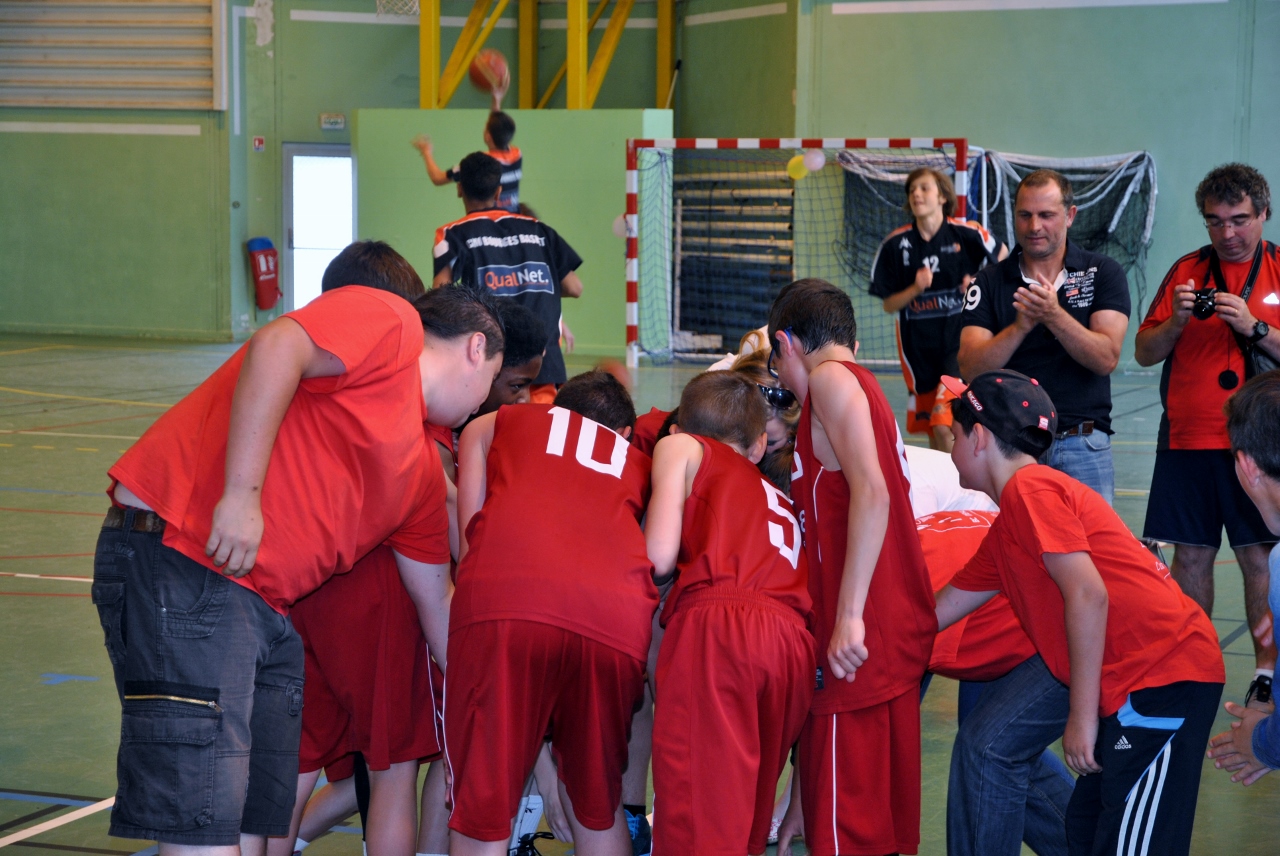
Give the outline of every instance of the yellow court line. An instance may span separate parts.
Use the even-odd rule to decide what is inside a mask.
[[[167,403],[146,402],[81,396],[66,394],[55,394],[0,386],[0,392],[6,392],[37,397],[114,404],[160,408],[167,409],[174,405]]]
[[[115,439],[138,440],[139,436],[125,435],[112,435],[102,434],[80,433],[27,430],[0,429],[0,435],[54,436],[61,437],[93,438],[98,439]]]
[[[69,349],[73,347],[69,345],[49,345],[6,351],[0,351],[0,356],[20,354],[59,349]]]

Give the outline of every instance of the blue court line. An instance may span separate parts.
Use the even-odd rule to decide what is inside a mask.
[[[63,495],[86,496],[97,497],[101,498],[106,496],[105,491],[91,492],[87,492],[63,490],[40,489],[8,486],[0,486],[0,492],[15,492],[41,494]]]
[[[24,794],[4,791],[0,791],[0,799],[29,802],[50,805],[61,805],[71,807],[83,807],[93,805],[94,802],[54,796]]]
[[[363,830],[357,827],[334,825],[329,831],[332,832],[359,835],[363,834]]]
[[[150,847],[136,852],[132,856],[156,856],[158,853],[158,845],[153,845]]]
[[[82,681],[85,682],[94,682],[99,680],[99,677],[52,673],[42,673],[40,683],[46,685],[56,685],[68,682]]]

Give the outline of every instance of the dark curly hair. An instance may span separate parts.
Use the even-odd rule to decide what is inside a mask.
[[[1263,175],[1253,167],[1240,163],[1229,163],[1217,167],[1210,171],[1198,185],[1195,195],[1197,208],[1203,217],[1206,205],[1212,202],[1238,205],[1246,196],[1251,200],[1255,215],[1270,217],[1271,210],[1269,185]]]

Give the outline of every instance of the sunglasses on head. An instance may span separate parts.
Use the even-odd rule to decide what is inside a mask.
[[[786,410],[793,406],[796,402],[796,396],[792,391],[782,388],[768,386],[761,384],[756,384],[770,405],[776,409],[781,410]]]

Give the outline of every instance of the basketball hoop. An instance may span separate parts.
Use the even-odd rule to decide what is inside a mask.
[[[419,17],[419,0],[376,0],[377,15],[382,16],[413,17]]]

